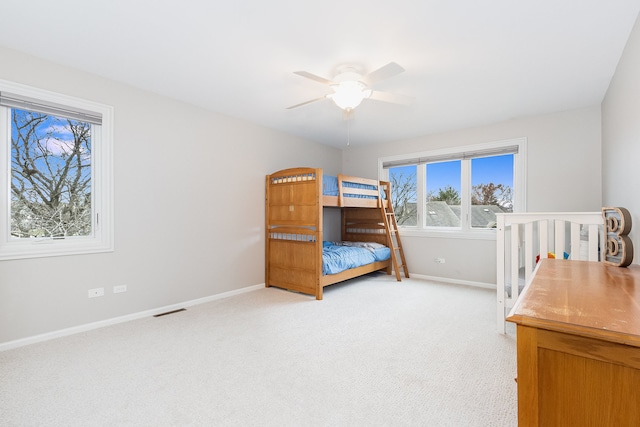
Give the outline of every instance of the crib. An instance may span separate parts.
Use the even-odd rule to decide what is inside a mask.
[[[539,259],[552,257],[570,260],[601,261],[600,249],[604,241],[604,223],[602,212],[569,212],[525,213],[496,213],[497,230],[496,237],[497,261],[497,329],[499,333],[505,334],[505,318],[517,299],[532,277]]]

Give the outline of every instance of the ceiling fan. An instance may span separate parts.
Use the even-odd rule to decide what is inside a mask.
[[[307,101],[289,107],[286,109],[292,109],[318,101],[326,99],[330,99],[347,114],[352,112],[364,99],[369,99],[405,105],[413,103],[413,97],[386,92],[377,91],[370,88],[381,81],[392,77],[405,71],[401,66],[394,62],[391,62],[384,66],[364,75],[355,66],[343,66],[338,69],[338,74],[331,80],[316,75],[305,71],[296,71],[295,74],[299,75],[329,86],[334,91],[321,97]]]

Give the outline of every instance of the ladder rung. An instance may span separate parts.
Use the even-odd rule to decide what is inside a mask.
[[[399,281],[400,279],[400,273],[403,269],[405,277],[409,277],[408,269],[404,257],[404,252],[400,240],[400,236],[397,222],[395,214],[390,206],[391,212],[388,212],[386,208],[382,205],[382,210],[385,215],[384,221],[384,225],[386,229],[387,238],[390,240],[391,256],[394,270],[396,271],[396,275]]]

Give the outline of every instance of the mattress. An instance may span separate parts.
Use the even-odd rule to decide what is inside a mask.
[[[369,264],[378,261],[383,261],[389,259],[391,255],[389,248],[383,245],[371,242],[331,242],[325,241],[323,244],[323,275],[332,274],[336,274],[349,269]]]

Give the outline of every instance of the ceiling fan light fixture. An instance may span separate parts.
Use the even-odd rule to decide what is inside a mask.
[[[366,88],[364,84],[358,81],[352,80],[347,81],[343,81],[337,84],[331,85],[334,93],[327,96],[334,101],[335,104],[340,108],[346,111],[352,110],[360,104],[364,98],[368,98],[371,94],[371,90]]]
[[[338,73],[332,80],[304,71],[295,71],[294,74],[310,79],[322,84],[330,86],[334,92],[321,97],[297,104],[286,108],[291,109],[325,99],[332,99],[335,104],[341,109],[347,113],[349,113],[359,105],[363,99],[368,98],[378,101],[388,102],[400,104],[409,104],[411,100],[409,97],[397,95],[370,89],[374,85],[383,80],[404,72],[404,69],[393,61],[382,67],[363,75],[358,67],[345,65],[338,68]]]

